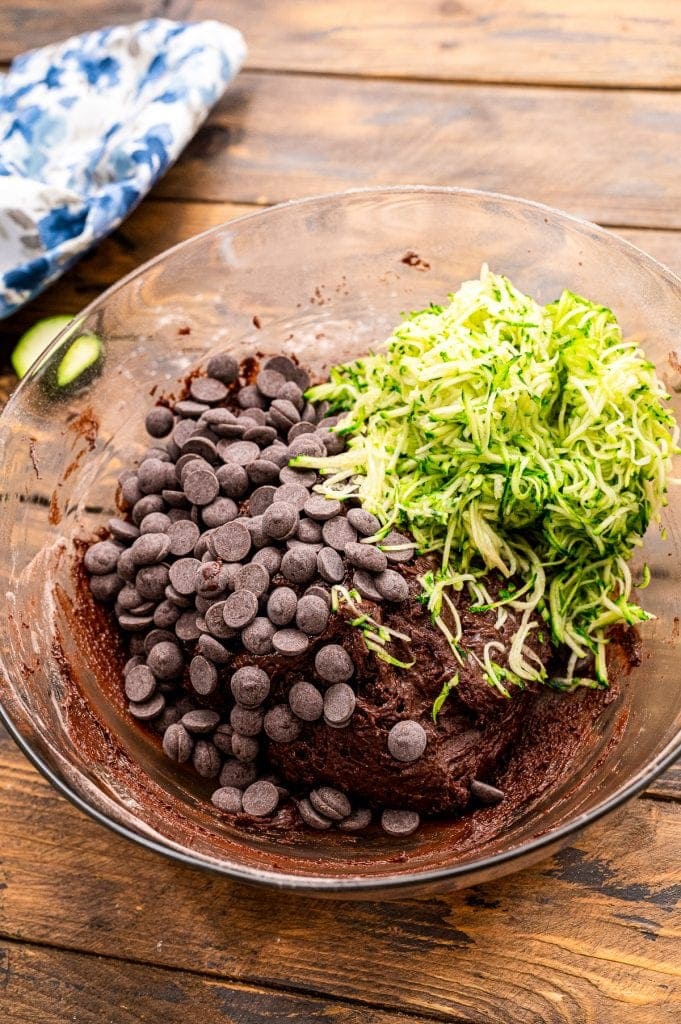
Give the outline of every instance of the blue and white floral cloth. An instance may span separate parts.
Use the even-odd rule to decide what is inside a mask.
[[[242,35],[235,29],[212,20],[193,24],[156,19],[94,31],[16,57],[5,77],[0,74],[0,318],[5,317],[56,279],[99,239],[116,227],[178,156],[243,63],[246,51]]]

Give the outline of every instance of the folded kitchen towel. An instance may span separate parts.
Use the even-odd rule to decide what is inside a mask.
[[[101,237],[115,228],[174,161],[241,66],[247,50],[238,30],[217,22],[181,23],[153,18],[133,24],[97,30],[16,57],[7,74],[0,77],[0,318],[8,315],[56,279]]]

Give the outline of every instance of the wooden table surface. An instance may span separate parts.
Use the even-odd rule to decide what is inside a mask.
[[[0,1020],[33,1024],[222,1021],[255,1024],[275,1020],[345,1024],[446,1021],[462,1024],[670,1024],[681,1019],[681,832],[681,770],[671,770],[643,795],[548,862],[501,881],[446,897],[383,903],[303,900],[246,888],[164,861],[104,831],[70,806],[32,769],[5,734],[0,737]],[[1,0],[0,63],[25,50],[97,26],[155,15],[179,18],[218,17],[241,28],[250,47],[249,63],[173,169],[118,231],[34,303],[0,325],[3,365],[18,334],[39,315],[76,312],[115,280],[176,241],[260,206],[307,194],[378,183],[430,183],[486,188],[542,200],[603,223],[681,272],[681,4],[676,0],[145,0]]]

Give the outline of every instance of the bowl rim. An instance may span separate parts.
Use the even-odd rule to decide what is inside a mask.
[[[452,880],[484,871],[502,875],[503,868],[521,856],[539,855],[542,850],[561,845],[571,836],[610,813],[643,790],[681,756],[681,731],[671,738],[664,749],[629,782],[621,786],[611,797],[553,829],[535,837],[523,844],[481,859],[474,859],[459,865],[378,876],[352,876],[342,879],[306,873],[294,874],[261,868],[249,868],[232,862],[181,850],[173,844],[136,831],[99,810],[51,768],[16,726],[4,704],[0,703],[0,722],[32,765],[65,797],[88,816],[115,833],[149,850],[186,865],[216,873],[240,882],[309,894],[351,894],[357,892],[388,892]],[[112,295],[174,253],[226,228],[294,207],[338,202],[363,196],[379,197],[402,194],[459,196],[499,201],[505,204],[534,209],[592,232],[632,252],[650,268],[681,290],[681,279],[665,265],[626,239],[588,220],[540,202],[493,191],[445,186],[399,185],[356,188],[290,200],[251,211],[185,239],[145,262],[109,287],[77,314],[54,339],[21,381],[0,415],[3,419],[10,414],[16,398],[39,371],[40,364],[54,352],[73,331],[75,326]]]

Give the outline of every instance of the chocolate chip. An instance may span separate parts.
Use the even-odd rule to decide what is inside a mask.
[[[225,762],[221,771],[219,778],[222,787],[236,787],[240,789],[250,785],[257,777],[257,768],[253,762],[241,762],[236,759],[230,759]]]
[[[133,507],[142,497],[142,493],[139,487],[136,474],[125,480],[121,485],[120,490],[121,498],[124,506],[128,508]]]
[[[193,602],[189,596],[181,594],[170,584],[165,588],[165,595],[166,599],[181,609],[185,609],[191,607]]]
[[[286,381],[281,388],[277,398],[290,401],[295,406],[299,413],[304,409],[305,401],[303,393],[301,389],[295,381]]]
[[[322,531],[321,524],[312,519],[306,518],[302,518],[298,523],[296,534],[296,538],[305,544],[322,544]]]
[[[269,418],[273,425],[282,431],[287,432],[292,424],[300,420],[300,413],[294,404],[290,400],[277,398],[273,400],[269,410]]]
[[[170,582],[174,589],[181,595],[187,595],[195,593],[196,583],[196,575],[201,566],[200,562],[197,558],[189,557],[181,558],[170,566],[169,574]]]
[[[149,700],[142,703],[130,702],[128,709],[131,715],[142,721],[149,721],[161,714],[165,707],[165,699],[162,693],[157,693]]]
[[[397,563],[408,562],[413,558],[415,551],[413,543],[408,538],[396,531],[391,531],[379,544],[384,551],[389,562]]]
[[[216,474],[220,488],[225,496],[234,499],[239,499],[247,493],[249,485],[249,478],[243,466],[229,463],[217,469]]]
[[[306,595],[317,597],[323,600],[329,610],[331,609],[331,595],[328,589],[322,585],[318,584],[313,584],[307,588],[305,592],[305,597]]]
[[[328,622],[329,616],[329,609],[325,601],[318,597],[311,595],[304,595],[298,602],[296,612],[296,626],[308,636],[314,636],[323,632]]]
[[[315,426],[313,423],[302,420],[301,421],[293,424],[287,434],[287,441],[290,445],[297,437],[315,432]],[[297,404],[296,408],[300,408]]]
[[[283,484],[276,489],[275,502],[285,502],[293,506],[297,512],[301,512],[309,497],[309,493],[306,487],[299,483],[292,483],[288,484]]]
[[[145,516],[140,523],[139,530],[139,534],[154,533],[165,533],[170,525],[170,520],[166,514],[161,512],[152,512]]]
[[[505,793],[501,790],[491,785],[478,780],[472,780],[470,787],[471,795],[484,804],[491,805],[498,803],[505,799]]]
[[[275,369],[264,369],[256,376],[256,385],[259,391],[266,397],[272,399],[277,398],[281,389],[286,382],[285,377]]]
[[[201,513],[201,517],[205,525],[211,529],[224,525],[234,520],[238,514],[238,510],[235,503],[232,499],[220,496],[216,498],[208,505],[202,508]]]
[[[215,778],[219,775],[222,765],[222,759],[219,752],[211,741],[203,739],[199,739],[195,744],[192,756],[192,761],[194,768],[199,775],[204,778]]]
[[[144,640],[144,650],[147,655],[159,644],[163,642],[168,642],[175,645],[175,634],[170,630],[159,628],[154,628],[146,636]]]
[[[171,431],[174,425],[174,417],[169,408],[158,406],[149,411],[145,419],[145,427],[150,436],[157,438],[162,438],[168,435]]]
[[[420,821],[420,817],[418,813],[414,811],[385,809],[381,816],[381,826],[388,835],[396,837],[406,837],[412,834],[419,827]]]
[[[133,542],[140,534],[139,528],[132,523],[116,517],[108,519],[108,527],[115,539],[128,543]]]
[[[125,693],[129,700],[142,703],[148,700],[152,695],[156,688],[156,678],[149,668],[143,663],[132,668],[125,677]]]
[[[337,683],[329,687],[324,696],[324,720],[329,726],[340,728],[345,726],[350,721],[356,706],[356,699],[353,689],[346,683]]]
[[[114,601],[124,586],[124,580],[117,572],[113,572],[103,575],[92,575],[90,581],[90,589],[93,596],[96,600],[104,603]]]
[[[341,791],[328,786],[323,786],[309,792],[309,801],[318,813],[335,822],[340,821],[349,816],[352,810],[350,802],[345,794]]]
[[[226,639],[235,635],[235,629],[225,622],[224,615],[225,601],[219,601],[214,603],[205,611],[204,618],[208,632],[214,637],[222,639]]]
[[[243,590],[229,596],[224,603],[223,616],[225,623],[233,629],[242,629],[253,621],[258,611],[258,600],[256,595],[249,591]]]
[[[347,681],[354,673],[354,665],[349,655],[342,646],[335,644],[329,644],[319,649],[315,657],[315,669],[318,675],[325,681],[331,683],[341,683]]]
[[[279,500],[275,497],[274,501],[264,510],[262,521],[262,527],[265,534],[273,539],[282,540],[292,536],[295,532],[298,524],[298,512],[294,505],[284,500]]]
[[[282,557],[282,553],[276,548],[272,546],[266,546],[256,551],[252,558],[252,563],[262,565],[267,569],[270,577],[279,571]]]
[[[388,563],[386,555],[376,547],[370,544],[353,542],[349,543],[345,546],[345,557],[350,564],[362,570],[374,573],[380,573],[386,570]]]
[[[302,487],[306,490],[314,485],[317,480],[317,473],[313,470],[298,469],[284,464],[280,470],[279,479],[282,485],[291,484]],[[288,460],[288,452],[285,448],[286,456],[286,463]]]
[[[317,554],[312,546],[304,545],[288,550],[282,559],[281,572],[286,579],[295,584],[301,585],[311,582],[317,574]]]
[[[250,480],[255,486],[266,485],[271,485],[278,482],[280,469],[277,464],[269,460],[262,458],[258,458],[245,467]]]
[[[361,508],[350,508],[347,513],[348,520],[361,536],[373,536],[380,528],[380,522],[376,516]]]
[[[227,388],[223,382],[217,378],[209,376],[205,377],[194,377],[190,383],[190,393],[195,400],[209,404],[215,404],[225,399],[227,395]]]
[[[132,510],[131,515],[134,523],[138,526],[147,514],[156,511],[163,511],[165,507],[165,502],[163,498],[160,494],[149,494],[141,498],[135,504]]]
[[[244,467],[258,459],[260,452],[259,447],[254,441],[236,441],[223,449],[221,447],[221,453],[226,463],[231,463]]]
[[[208,438],[194,434],[182,447],[183,456],[190,455],[195,455],[201,458],[205,462],[212,465],[220,461],[220,457],[214,442]]]
[[[312,434],[309,433],[296,438],[288,445],[289,458],[293,460],[298,456],[302,456],[321,457],[326,455],[326,451],[322,442],[316,432]]]
[[[230,713],[230,724],[233,730],[243,736],[254,737],[259,735],[262,732],[264,716],[262,711],[258,708],[249,708],[243,707],[237,704],[232,709]]]
[[[268,359],[265,363],[263,369],[276,371],[286,380],[294,380],[297,368],[295,363],[287,357],[282,355],[277,355]]]
[[[293,685],[289,691],[288,698],[291,709],[298,718],[304,721],[317,721],[323,715],[323,697],[319,690],[309,682],[302,681]]]
[[[265,616],[258,616],[247,626],[241,631],[241,641],[245,649],[253,654],[260,655],[270,654],[273,649],[273,639],[276,628]]]
[[[265,533],[263,527],[263,516],[254,516],[249,518],[244,518],[243,521],[247,528],[251,537],[252,544],[257,548],[268,546],[270,538]]]
[[[330,828],[332,824],[331,820],[315,810],[308,798],[298,801],[298,808],[300,816],[304,823],[313,828],[319,830],[325,830]]]
[[[185,510],[189,513],[191,505],[183,491],[175,490],[166,490],[164,489],[160,495],[166,505],[170,507],[168,513],[169,518],[173,521],[173,513],[176,514],[176,510]],[[181,518],[190,518],[190,513]]]
[[[192,658],[189,669],[190,681],[195,692],[202,696],[207,696],[211,694],[216,690],[218,681],[218,675],[216,667],[202,655],[197,655]]]
[[[216,555],[224,561],[237,562],[245,558],[249,553],[251,546],[251,535],[244,523],[237,520],[217,528],[211,536],[211,545]]]
[[[169,553],[176,557],[188,556],[193,551],[194,547],[199,538],[200,531],[197,525],[189,520],[182,520],[170,524],[165,534],[170,538],[170,546]]]
[[[130,632],[140,632],[146,629],[153,624],[153,615],[141,615],[137,616],[131,613],[122,612],[118,617],[118,621],[121,628]]]
[[[304,508],[304,512],[311,518],[323,522],[334,518],[339,515],[341,508],[340,502],[335,499],[330,499],[321,494],[311,494],[305,503]]]
[[[286,626],[294,619],[297,606],[297,597],[295,593],[291,588],[280,586],[273,590],[269,597],[267,605],[267,614],[270,620],[277,626]]]
[[[410,763],[420,758],[426,749],[427,741],[427,735],[422,725],[414,720],[406,720],[396,723],[390,730],[387,741],[388,749],[393,758],[401,762]]]
[[[212,737],[214,745],[223,753],[229,756],[232,754],[232,744],[233,728],[227,723],[220,723],[215,730]]]
[[[231,384],[237,379],[238,369],[238,364],[234,357],[228,353],[220,353],[210,358],[207,367],[208,376],[216,379],[225,384]]]
[[[184,668],[184,658],[178,644],[167,641],[162,641],[154,646],[146,658],[146,663],[158,680],[176,679],[181,675]]]
[[[270,583],[270,578],[267,569],[262,565],[251,562],[251,563],[241,567],[238,571],[234,580],[233,587],[235,592],[242,590],[248,590],[259,597],[264,594],[268,590]]]
[[[270,691],[270,680],[266,672],[254,666],[243,666],[232,675],[230,682],[231,691],[236,701],[244,707],[249,708],[257,707],[265,701]]]
[[[264,424],[257,424],[248,428],[243,435],[243,439],[247,441],[253,441],[263,449],[270,445],[277,440],[277,432],[275,428]],[[261,452],[261,459],[267,458],[263,452]]]
[[[279,802],[279,793],[276,786],[269,782],[261,780],[250,785],[243,793],[243,811],[251,816],[264,817],[271,815],[276,809]]]
[[[345,567],[342,559],[338,552],[331,547],[324,547],[317,553],[317,568],[320,576],[327,582],[333,584],[340,583],[344,579],[345,573]]]
[[[157,564],[155,565],[142,567],[137,573],[135,583],[135,588],[144,600],[159,601],[164,597],[165,589],[169,582],[169,569],[167,565],[163,564]]]
[[[186,611],[180,616],[175,625],[175,633],[179,640],[186,641],[190,641],[198,639],[202,631],[199,625],[197,613],[193,611]]]
[[[203,633],[198,639],[197,648],[197,652],[215,664],[222,665],[228,664],[231,660],[231,654],[214,636]],[[225,626],[225,630],[230,628]]]
[[[213,731],[219,723],[220,717],[217,712],[207,709],[193,709],[184,714],[181,720],[182,725],[191,733],[199,735],[206,734]]]
[[[186,496],[195,506],[207,506],[217,497],[220,487],[216,474],[212,470],[199,468],[195,469],[188,468],[184,475],[183,482],[183,489]]]
[[[323,537],[326,545],[339,551],[344,551],[347,545],[356,542],[357,538],[357,533],[345,516],[338,516],[325,522],[323,526]]]
[[[242,809],[242,794],[241,790],[233,786],[223,786],[215,790],[211,797],[211,801],[215,807],[223,813],[234,814],[240,813]]]
[[[266,734],[272,741],[280,743],[289,743],[297,739],[303,726],[287,705],[278,704],[266,712],[264,719],[264,730]]]
[[[138,470],[138,484],[144,495],[155,494],[159,494],[162,490],[170,485],[170,481],[174,476],[174,469],[165,462],[154,458],[149,458],[141,463]]]
[[[83,563],[87,572],[94,575],[107,575],[116,570],[121,552],[121,547],[110,541],[105,540],[96,543],[89,547],[85,553]],[[137,538],[133,544],[133,558],[137,562],[134,551],[134,544],[139,542]]]
[[[280,654],[286,656],[298,656],[303,654],[309,646],[309,638],[301,630],[288,628],[289,629],[281,629],[275,632],[272,638],[272,645],[275,651]]]
[[[338,829],[343,832],[354,832],[364,830],[371,822],[372,814],[368,808],[359,808],[352,813],[337,825]]]
[[[179,722],[174,724],[169,725],[164,734],[163,739],[163,749],[166,756],[179,763],[184,763],[191,757],[194,744],[192,738],[183,725]]]
[[[244,762],[250,762],[256,760],[259,754],[260,749],[260,745],[257,739],[253,737],[244,735],[238,732],[234,732],[232,739],[232,754],[238,760]]]
[[[376,588],[385,599],[397,603],[401,603],[408,599],[409,595],[409,587],[406,579],[396,570],[387,569],[374,577],[374,583]]]
[[[178,416],[190,419],[197,419],[208,410],[208,405],[199,401],[190,399],[183,399],[175,403],[174,410]],[[179,423],[175,430],[181,425]],[[172,436],[175,437],[175,431]]]
[[[323,445],[327,455],[331,456],[339,454],[345,450],[346,444],[345,438],[340,434],[334,431],[327,429],[321,429],[316,432],[316,437]]]
[[[252,516],[263,515],[267,509],[273,502],[275,494],[275,487],[271,485],[265,485],[259,487],[250,494],[249,501],[249,511]]]
[[[237,397],[237,402],[242,409],[254,409],[259,408],[265,410],[267,401],[260,393],[255,385],[247,385],[239,390]]]
[[[363,598],[378,603],[382,602],[383,596],[376,586],[375,579],[370,573],[362,570],[356,570],[353,574],[352,584],[353,588],[357,590]]]

